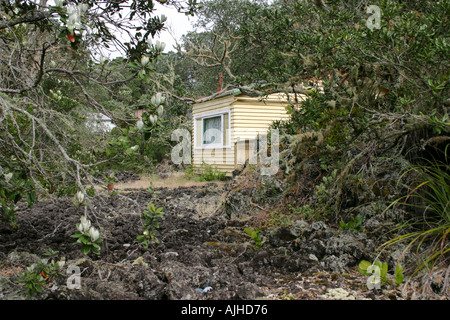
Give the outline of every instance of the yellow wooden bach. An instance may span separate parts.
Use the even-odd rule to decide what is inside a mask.
[[[201,168],[204,163],[208,164],[229,175],[248,159],[252,147],[259,135],[266,135],[271,124],[276,120],[288,120],[289,116],[285,110],[288,103],[286,95],[282,93],[271,94],[263,97],[255,97],[244,94],[240,90],[234,89],[215,96],[201,99],[194,104],[192,108],[192,162],[194,169]],[[242,147],[237,147],[242,143],[246,143],[245,154]]]

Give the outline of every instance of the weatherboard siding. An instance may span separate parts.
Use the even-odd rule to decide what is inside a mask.
[[[193,134],[192,139],[193,151],[192,162],[194,169],[201,169],[204,163],[211,165],[219,170],[230,174],[235,169],[234,158],[234,148],[232,142],[234,138],[232,132],[230,132],[231,137],[227,136],[223,139],[230,147],[226,148],[204,149],[199,149],[201,146],[202,133],[201,128],[201,119],[195,118],[215,113],[230,111],[229,119],[226,115],[224,121],[230,122],[230,128],[233,117],[233,107],[234,97],[233,95],[219,98],[196,104],[193,107],[192,113],[193,117]],[[194,134],[196,137],[194,140]]]
[[[271,100],[267,101],[259,101],[256,99],[253,101],[247,99],[242,101],[238,99],[234,105],[234,119],[232,126],[236,143],[238,136],[241,141],[247,139],[254,139],[260,134],[266,134],[273,121],[280,120],[288,120],[289,116],[286,112],[286,103]]]

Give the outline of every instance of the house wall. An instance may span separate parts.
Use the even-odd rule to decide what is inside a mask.
[[[232,123],[232,127],[234,132],[235,142],[237,142],[238,138],[241,140],[249,139],[251,140],[257,138],[258,133],[266,134],[269,127],[275,120],[288,120],[289,116],[286,112],[285,108],[287,104],[281,95],[271,95],[268,99],[260,101],[256,98],[241,97],[237,97],[236,101],[234,104],[234,118]]]
[[[234,141],[234,137],[231,129],[230,133],[225,140],[229,146],[228,148],[212,149],[200,149],[201,143],[201,120],[196,120],[196,117],[230,110],[228,122],[231,124],[233,120],[233,109],[234,95],[229,96],[223,97],[196,104],[193,106],[192,113],[193,120],[192,141],[192,152],[193,150],[192,163],[194,168],[201,168],[203,162],[211,165],[221,171],[231,173],[234,169],[234,147],[232,141]]]

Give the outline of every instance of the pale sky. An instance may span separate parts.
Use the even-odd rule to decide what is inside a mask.
[[[193,30],[192,24],[196,21],[197,17],[187,16],[183,13],[179,13],[173,6],[164,6],[155,1],[155,6],[156,10],[152,13],[157,16],[164,14],[167,18],[164,24],[166,29],[153,37],[153,44],[158,40],[163,42],[166,44],[164,52],[175,51],[174,47],[177,41],[180,42],[181,37],[189,31]],[[106,50],[101,53],[110,59],[120,56],[123,52],[112,50]],[[126,39],[128,38],[126,34],[122,33],[120,34],[116,34],[119,38]]]
[[[175,8],[171,7],[164,6],[158,3],[154,6],[158,9],[153,12],[160,17],[162,14],[166,15],[167,19],[165,23],[166,31],[162,31],[159,37],[155,35],[155,40],[159,40],[166,43],[165,52],[172,51],[176,51],[172,48],[175,44],[175,38],[178,42],[181,38],[181,36],[185,34],[189,31],[193,30],[192,23],[196,21],[197,17],[187,16],[183,13],[178,13]]]

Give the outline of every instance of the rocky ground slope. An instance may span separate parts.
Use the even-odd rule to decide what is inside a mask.
[[[357,266],[362,259],[372,260],[384,227],[374,208],[369,206],[365,208],[367,216],[362,231],[345,230],[322,221],[306,220],[293,217],[288,223],[268,224],[260,230],[260,246],[245,232],[245,228],[256,230],[256,223],[270,203],[254,203],[255,189],[241,187],[238,191],[235,180],[227,184],[210,183],[196,186],[147,190],[122,190],[116,194],[106,191],[97,196],[86,210],[94,225],[100,229],[103,239],[100,255],[83,255],[71,236],[76,232],[75,226],[84,212],[84,208],[75,206],[71,198],[50,198],[40,201],[31,208],[24,206],[18,210],[18,227],[12,230],[8,225],[0,224],[0,299],[223,299],[448,299],[449,269],[440,269],[406,281],[399,288],[392,283],[383,284],[379,290],[367,289],[367,277],[358,273]],[[39,262],[49,248],[59,251],[56,259],[65,258],[65,263],[60,276],[45,281],[42,293],[28,294],[19,276],[31,264]],[[136,238],[142,231],[141,212],[149,202],[163,208],[164,214],[156,234],[160,244],[153,243],[147,248],[137,243]],[[68,289],[65,268],[76,265],[81,269],[81,289]],[[383,254],[382,259],[391,263],[401,255],[402,247],[397,247]],[[206,293],[199,292],[206,287],[212,288]]]

